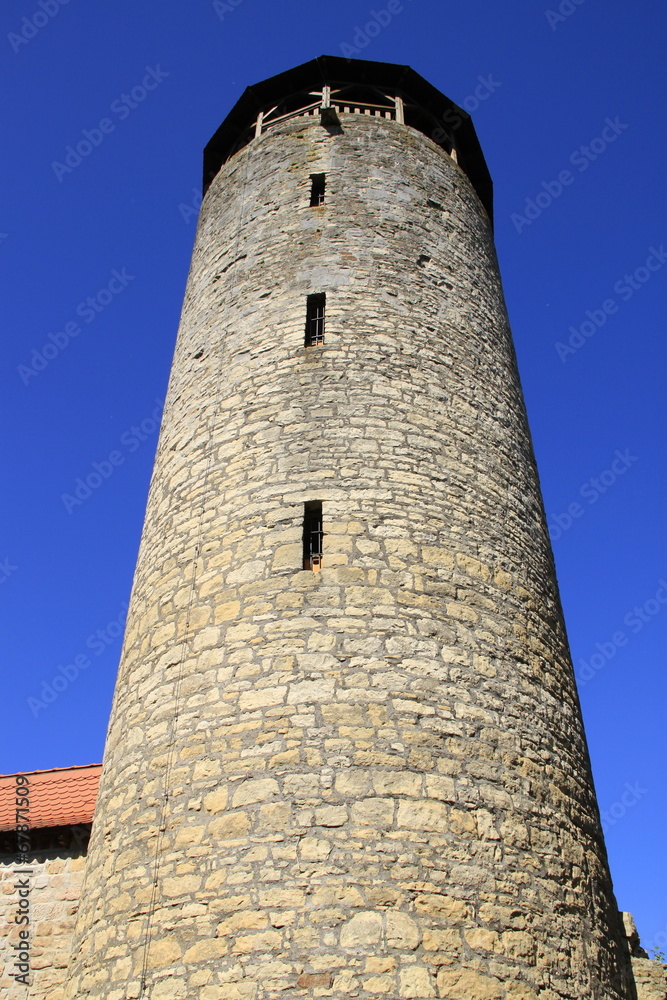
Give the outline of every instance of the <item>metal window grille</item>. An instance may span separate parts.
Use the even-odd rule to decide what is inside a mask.
[[[325,174],[323,173],[311,175],[311,189],[310,206],[315,207],[323,205],[325,201]]]
[[[325,309],[325,303],[326,299],[325,294],[316,294],[307,297],[307,312],[305,334],[305,346],[308,347],[324,343]]]
[[[321,569],[323,553],[323,534],[322,501],[311,501],[304,504],[303,533],[303,569],[317,572]]]

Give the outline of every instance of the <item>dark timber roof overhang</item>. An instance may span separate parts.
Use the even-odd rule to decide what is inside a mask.
[[[469,178],[488,214],[492,219],[492,182],[470,116],[408,66],[330,56],[321,56],[247,88],[206,146],[204,153],[204,193],[225,161],[255,137],[289,119],[306,115],[319,116],[324,125],[335,123],[339,114],[354,112],[394,119],[422,132],[452,155]]]

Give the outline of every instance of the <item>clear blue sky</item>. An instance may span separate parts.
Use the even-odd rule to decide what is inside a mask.
[[[495,184],[497,245],[554,545],[554,550],[582,703],[619,905],[634,912],[646,943],[667,933],[665,850],[665,699],[664,642],[667,624],[663,465],[665,373],[664,320],[667,232],[665,205],[665,6],[657,0],[553,0],[396,2],[349,0],[326,5],[302,0],[143,0],[85,3],[81,0],[5,0],[0,19],[4,130],[0,248],[5,309],[1,399],[4,410],[0,597],[3,623],[2,772],[100,761],[120,646],[118,621],[128,598],[156,440],[152,415],[164,395],[195,228],[191,205],[200,187],[202,148],[246,86],[320,54],[349,54],[410,65],[454,100],[470,108]],[[96,467],[107,477],[82,503],[62,502]],[[58,675],[68,681],[50,705],[32,712],[30,705]],[[85,139],[92,145],[79,163],[65,152]],[[365,32],[374,11],[386,25]]]

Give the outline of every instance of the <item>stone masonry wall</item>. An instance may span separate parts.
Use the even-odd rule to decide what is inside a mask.
[[[341,135],[298,119],[253,141],[222,168],[202,207],[141,545],[108,740],[67,996],[111,1000],[289,1000],[300,996],[472,1000],[631,1000],[626,953],[612,891],[525,414],[488,219],[464,173],[424,135],[394,122],[343,114]],[[304,501],[322,500],[325,534],[322,572],[302,571],[301,535]],[[304,348],[306,295],[326,292],[326,343]],[[328,180],[325,206],[309,208],[309,174],[323,172]]]
[[[639,935],[632,914],[624,911],[621,915],[628,949],[631,956],[631,962],[633,977],[637,993],[637,1000],[667,1000],[667,964],[657,959],[650,959],[646,950],[642,948]]]
[[[667,1000],[667,966],[662,962],[651,959],[632,956],[632,969],[637,991],[637,1000]]]
[[[15,972],[11,945],[19,941],[19,928],[15,923],[18,898],[15,886],[17,865],[4,859],[0,863],[0,999],[9,1000],[62,1000],[67,966],[85,866],[85,854],[78,850],[66,851],[57,849],[36,856],[28,866],[33,873],[30,877],[30,946],[31,962],[30,989],[15,981],[9,973]]]

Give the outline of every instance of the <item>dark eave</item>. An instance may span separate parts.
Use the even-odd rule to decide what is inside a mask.
[[[248,131],[260,112],[297,94],[319,89],[326,84],[333,88],[351,84],[368,85],[401,96],[407,105],[418,110],[406,113],[406,123],[430,136],[447,134],[443,146],[451,139],[457,151],[459,165],[469,177],[488,214],[492,219],[492,183],[481,148],[469,115],[408,66],[331,56],[321,56],[249,87],[248,86],[204,149],[204,193],[223,164],[241,146],[246,144]]]

